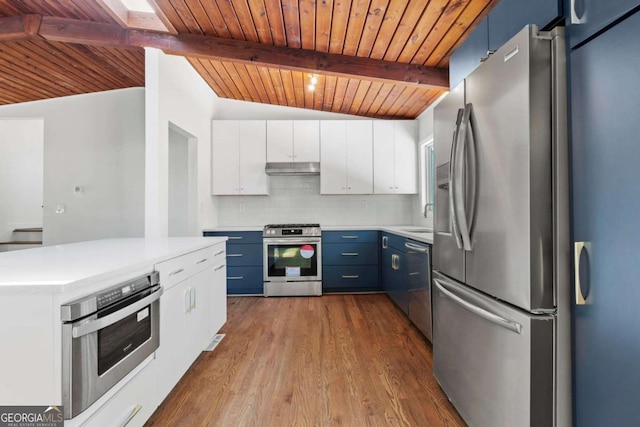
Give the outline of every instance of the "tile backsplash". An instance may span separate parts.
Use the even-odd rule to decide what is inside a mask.
[[[260,226],[270,223],[312,223],[317,222],[324,226],[333,225],[412,225],[414,219],[412,195],[320,195],[320,176],[270,176],[269,196],[216,196],[215,203],[218,209],[218,226]]]

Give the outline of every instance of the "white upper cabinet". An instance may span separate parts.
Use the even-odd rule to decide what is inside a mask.
[[[319,121],[315,120],[279,120],[275,121],[267,121],[267,162],[318,162],[320,154],[319,151]]]
[[[374,194],[417,194],[417,157],[416,153],[417,127],[417,121],[374,121],[373,125],[374,181]]]
[[[371,194],[373,190],[373,137],[372,120],[350,120],[320,121],[321,151],[321,194]]]
[[[266,154],[266,124],[264,120],[213,120],[212,125],[212,195],[268,195],[268,178],[265,172]]]
[[[299,162],[320,162],[320,129],[318,120],[298,120],[293,122],[294,161]]]

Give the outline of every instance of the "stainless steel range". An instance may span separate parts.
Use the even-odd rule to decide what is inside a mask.
[[[270,224],[265,226],[263,231],[264,263],[264,296],[318,296],[322,294],[321,238],[321,229],[319,224]]]

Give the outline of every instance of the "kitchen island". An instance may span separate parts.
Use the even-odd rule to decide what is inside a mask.
[[[81,414],[64,425],[99,425],[102,420],[125,420],[130,416],[134,417],[129,425],[142,425],[226,320],[226,302],[225,237],[215,238],[167,238],[151,239],[137,238],[109,239],[44,247],[0,254],[0,338],[4,346],[0,358],[0,404],[5,405],[62,405],[62,338],[61,305],[107,289],[123,282],[158,271],[163,294],[160,298],[160,348]],[[163,371],[162,379],[152,373],[157,370]],[[187,293],[191,302],[188,308],[185,303]],[[131,399],[143,398],[142,404]],[[184,331],[180,325],[191,328]],[[126,389],[137,390],[128,394]],[[171,378],[172,384],[163,378]]]

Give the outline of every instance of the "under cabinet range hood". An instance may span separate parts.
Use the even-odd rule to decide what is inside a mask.
[[[265,168],[266,175],[283,175],[287,176],[292,175],[320,175],[320,162],[267,162]]]

